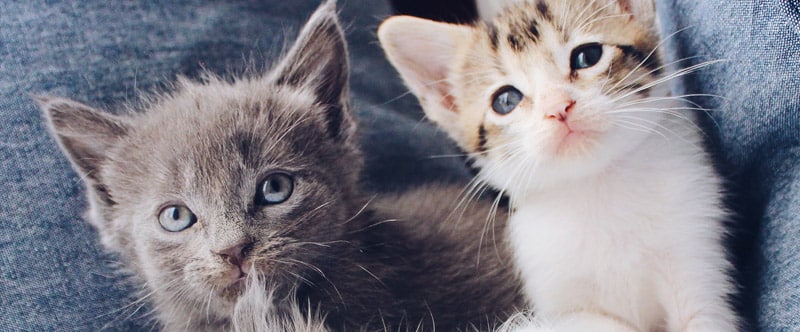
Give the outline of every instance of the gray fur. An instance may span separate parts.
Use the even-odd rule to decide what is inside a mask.
[[[519,284],[506,265],[510,258],[504,242],[479,244],[490,205],[480,201],[467,208],[459,223],[448,223],[460,191],[436,186],[401,196],[367,200],[356,187],[363,159],[356,143],[356,126],[347,102],[347,58],[343,34],[336,18],[334,1],[325,1],[313,15],[284,59],[269,73],[227,81],[209,74],[201,83],[179,78],[173,92],[152,98],[139,110],[116,116],[64,98],[39,97],[52,132],[86,183],[90,206],[87,219],[96,227],[105,246],[119,255],[145,289],[144,298],[151,302],[163,330],[314,331],[334,330],[429,329],[451,330],[501,322],[519,301]],[[280,204],[260,206],[253,199],[262,176],[277,170],[294,175],[295,188],[288,200]],[[172,204],[186,205],[197,217],[197,223],[184,231],[171,233],[160,228],[157,217],[163,207]],[[252,264],[244,287],[232,287],[231,273],[242,269],[221,253],[238,247]],[[502,234],[503,223],[491,224],[493,233]]]

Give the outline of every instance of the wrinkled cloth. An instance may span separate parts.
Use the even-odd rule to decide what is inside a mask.
[[[150,330],[151,311],[138,288],[117,272],[118,258],[103,251],[96,232],[81,218],[86,207],[84,186],[47,131],[43,116],[31,96],[41,94],[64,96],[113,112],[121,112],[127,104],[136,104],[139,94],[163,91],[179,74],[197,79],[205,69],[217,74],[240,73],[269,67],[286,48],[320,1],[314,0],[272,1],[187,1],[133,2],[80,1],[45,3],[41,1],[6,1],[0,4],[0,180],[4,197],[0,201],[0,331],[51,331]],[[376,0],[345,0],[338,4],[350,44],[352,102],[361,123],[361,135],[366,157],[365,186],[372,190],[400,190],[419,183],[445,179],[463,179],[468,176],[461,159],[441,157],[459,154],[432,125],[425,122],[413,96],[408,95],[391,66],[385,61],[373,31],[389,11],[388,5]]]
[[[752,1],[665,0],[658,3],[664,31],[676,32],[667,42],[671,60],[689,59],[681,62],[683,67],[713,60],[723,60],[684,78],[675,88],[677,94],[706,94],[714,96],[690,99],[709,111],[704,126],[719,169],[727,179],[731,208],[735,216],[732,220],[731,243],[737,269],[737,278],[744,291],[737,302],[751,322],[749,329],[765,331],[800,331],[800,56],[800,0]]]
[[[86,206],[83,185],[46,130],[40,110],[29,96],[40,94],[66,96],[116,113],[137,100],[139,94],[163,91],[178,74],[197,79],[204,69],[220,74],[268,67],[289,43],[319,1],[193,1],[109,3],[91,0],[53,3],[4,1],[0,6],[0,182],[5,196],[0,201],[0,331],[44,331],[151,330],[151,314],[143,293],[116,268],[118,259],[100,248],[96,232],[81,218]],[[665,32],[679,31],[667,41],[670,60],[684,59],[682,66],[718,59],[725,60],[674,82],[678,94],[712,94],[718,97],[694,97],[692,101],[710,110],[704,124],[719,169],[728,180],[732,218],[731,246],[743,292],[737,301],[751,323],[747,330],[788,331],[800,328],[800,123],[797,110],[800,99],[800,2],[793,0],[758,1],[666,0],[657,2]],[[339,4],[348,35],[352,68],[351,95],[360,123],[362,145],[366,155],[365,188],[375,191],[401,190],[420,183],[443,180],[463,181],[470,176],[452,143],[424,119],[418,105],[384,59],[375,37],[376,26],[390,10],[384,2],[373,0],[342,0]]]

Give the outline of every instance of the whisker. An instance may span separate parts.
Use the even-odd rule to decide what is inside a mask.
[[[662,84],[678,77],[680,77],[698,70],[711,65],[723,62],[726,62],[726,60],[712,60],[697,64],[680,70],[676,72],[658,79],[654,81],[644,85],[637,89],[632,90],[618,97],[614,98],[614,101],[618,101],[623,99],[629,96],[653,87],[654,86]]]
[[[389,288],[379,277],[360,264],[357,264],[355,265],[368,274],[382,285],[387,288]]]
[[[646,63],[660,47],[661,47],[669,40],[678,34],[690,28],[686,27],[687,28],[680,29],[661,39],[657,45],[647,54],[648,55],[624,77],[613,87],[610,89],[613,90],[622,82],[626,81],[629,77]],[[658,68],[648,73],[648,75],[660,70],[664,69],[668,65],[663,65]],[[638,79],[634,81],[635,83]]]
[[[657,67],[643,73],[631,81],[627,82],[628,76],[636,71],[629,72],[625,79],[621,80],[605,94],[613,95],[630,88],[643,81],[654,77],[656,72],[662,71],[668,68],[679,64],[683,62],[689,61],[702,57],[698,56],[691,56],[689,57],[681,58],[668,63],[663,64]]]
[[[655,134],[660,136],[666,139],[666,135],[652,128],[634,121],[622,119],[614,119],[611,124],[624,128],[637,131],[643,132],[649,134]]]
[[[607,19],[621,17],[628,17],[628,15],[626,14],[616,14],[614,15],[609,15],[596,18],[593,19],[585,23],[577,28],[576,30],[580,31],[584,29],[585,27],[590,25],[596,22]]]
[[[344,222],[341,224],[346,224],[352,221],[362,214],[373,201],[377,196],[378,195],[373,195],[355,214]]]

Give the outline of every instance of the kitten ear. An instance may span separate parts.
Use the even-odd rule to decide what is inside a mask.
[[[43,110],[52,133],[67,156],[85,180],[92,182],[88,183],[98,196],[105,202],[111,201],[101,183],[101,179],[99,174],[100,168],[107,158],[108,151],[128,132],[128,124],[120,117],[104,112],[96,110],[86,105],[68,99],[40,96],[34,98]]]
[[[653,20],[656,16],[655,8],[655,4],[653,0],[615,0],[620,8],[623,12],[631,15],[633,20],[648,22]]]
[[[458,55],[460,45],[465,45],[472,34],[472,29],[466,26],[444,23],[408,16],[395,16],[387,19],[379,26],[378,35],[381,44],[389,60],[398,71],[408,87],[418,98],[428,117],[435,122],[445,126],[454,123],[458,111],[454,102],[452,87],[450,82],[452,66]]]
[[[354,126],[347,106],[349,77],[348,53],[344,33],[338,21],[334,0],[327,0],[320,5],[300,32],[295,43],[287,54],[274,70],[272,78],[275,84],[307,89],[314,93],[318,102],[327,107],[326,115],[332,136],[336,137],[349,136]]]

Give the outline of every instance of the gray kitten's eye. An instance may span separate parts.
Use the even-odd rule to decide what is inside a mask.
[[[572,70],[577,70],[591,67],[597,64],[602,56],[603,52],[602,44],[596,43],[587,43],[574,48],[571,54],[570,65]]]
[[[172,205],[164,208],[160,211],[158,219],[161,226],[164,230],[171,232],[179,232],[189,228],[197,221],[197,218],[193,212],[187,207],[180,205]]]
[[[512,86],[508,85],[502,87],[495,92],[492,98],[492,107],[495,112],[499,114],[504,115],[509,113],[514,110],[517,106],[522,100],[524,96],[519,90]]]
[[[255,198],[256,205],[267,205],[283,203],[285,201],[291,196],[294,188],[294,179],[288,174],[280,172],[276,172],[266,176],[258,186]]]

